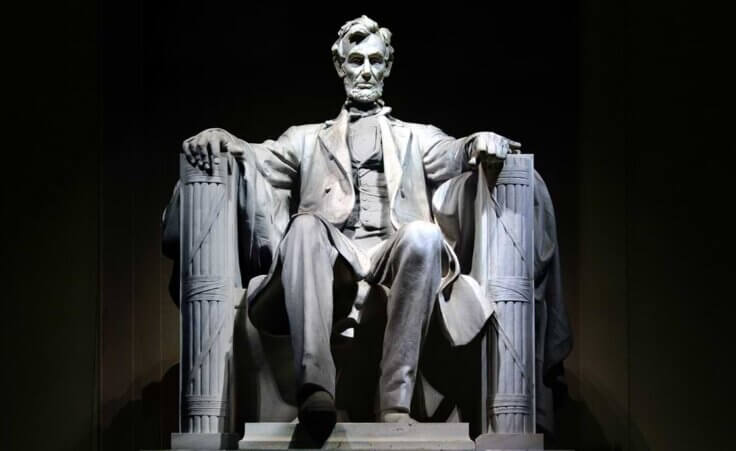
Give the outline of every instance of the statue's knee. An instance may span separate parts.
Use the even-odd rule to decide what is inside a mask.
[[[415,221],[406,225],[403,239],[405,247],[415,254],[426,256],[433,256],[440,252],[443,239],[442,233],[437,225],[426,221]]]
[[[327,245],[329,239],[325,225],[316,216],[309,214],[302,214],[293,218],[288,230],[281,245],[281,253],[289,253],[289,250],[296,247],[301,248],[305,246],[314,246]]]
[[[301,214],[293,218],[289,230],[301,233],[317,233],[321,232],[324,228],[324,226],[320,220],[316,216],[309,214]]]

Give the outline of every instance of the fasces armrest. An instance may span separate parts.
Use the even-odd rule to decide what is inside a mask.
[[[221,433],[226,431],[230,409],[229,402],[230,357],[232,340],[234,288],[237,271],[235,220],[235,188],[229,159],[223,159],[221,164],[214,165],[211,172],[193,167],[182,154],[180,161],[180,181],[178,187],[178,221],[172,216],[174,211],[170,206],[165,214],[165,235],[167,226],[178,223],[181,329],[181,397],[182,401],[181,424],[183,432],[204,433]]]
[[[495,313],[491,323],[489,342],[496,344],[491,349],[491,375],[495,375],[496,385],[489,393],[490,397],[488,406],[489,430],[506,433],[535,432],[535,381],[534,280],[534,182],[533,155],[511,155],[507,159],[494,184],[485,212],[485,222],[481,228],[489,233],[487,242],[476,248],[476,253],[481,253],[480,260],[487,262],[486,270],[478,274],[486,294],[495,304]]]

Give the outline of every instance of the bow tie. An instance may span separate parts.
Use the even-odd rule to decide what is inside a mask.
[[[391,112],[391,107],[386,107],[383,101],[379,100],[376,107],[366,111],[359,109],[355,107],[348,101],[345,103],[345,107],[349,115],[351,122],[358,119],[376,115],[385,115]]]

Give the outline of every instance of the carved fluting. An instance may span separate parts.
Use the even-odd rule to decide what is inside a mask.
[[[507,159],[492,192],[493,213],[488,222],[490,240],[489,271],[485,293],[495,302],[495,313],[491,323],[488,345],[490,368],[487,406],[488,430],[499,433],[534,433],[534,344],[533,261],[532,237],[533,223],[533,170],[532,157],[511,155]]]
[[[229,189],[227,164],[215,165],[211,173],[191,166],[182,156],[180,164],[181,184],[181,288],[181,326],[182,330],[181,391],[181,431],[195,433],[210,433],[225,432],[228,423],[229,399],[230,347],[232,332],[232,308],[230,304],[230,295],[232,287],[232,274],[228,205]]]

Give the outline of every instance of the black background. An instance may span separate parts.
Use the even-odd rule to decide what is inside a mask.
[[[114,2],[77,1],[60,4],[33,4],[8,10],[7,63],[10,127],[5,136],[3,178],[4,246],[3,347],[10,403],[1,428],[11,449],[133,449],[167,446],[165,367],[145,380],[162,381],[109,401],[105,389],[111,373],[127,373],[138,381],[135,350],[148,348],[147,334],[164,336],[166,262],[159,257],[158,218],[177,176],[177,153],[181,140],[206,127],[219,126],[254,142],[275,137],[292,124],[323,121],[337,115],[344,96],[330,60],[329,49],[342,22],[364,13],[393,30],[396,62],[384,94],[396,117],[406,121],[431,123],[456,136],[488,129],[522,142],[549,185],[557,210],[567,298],[577,345],[567,364],[572,399],[561,413],[559,445],[581,449],[683,449],[727,447],[730,421],[733,305],[730,237],[731,113],[728,108],[730,46],[725,13],[687,2],[497,2],[481,6],[452,2],[441,5],[392,3],[373,6],[306,3]],[[158,354],[173,347],[158,336]],[[156,305],[148,304],[147,292],[157,292]],[[158,427],[143,425],[153,417]]]

